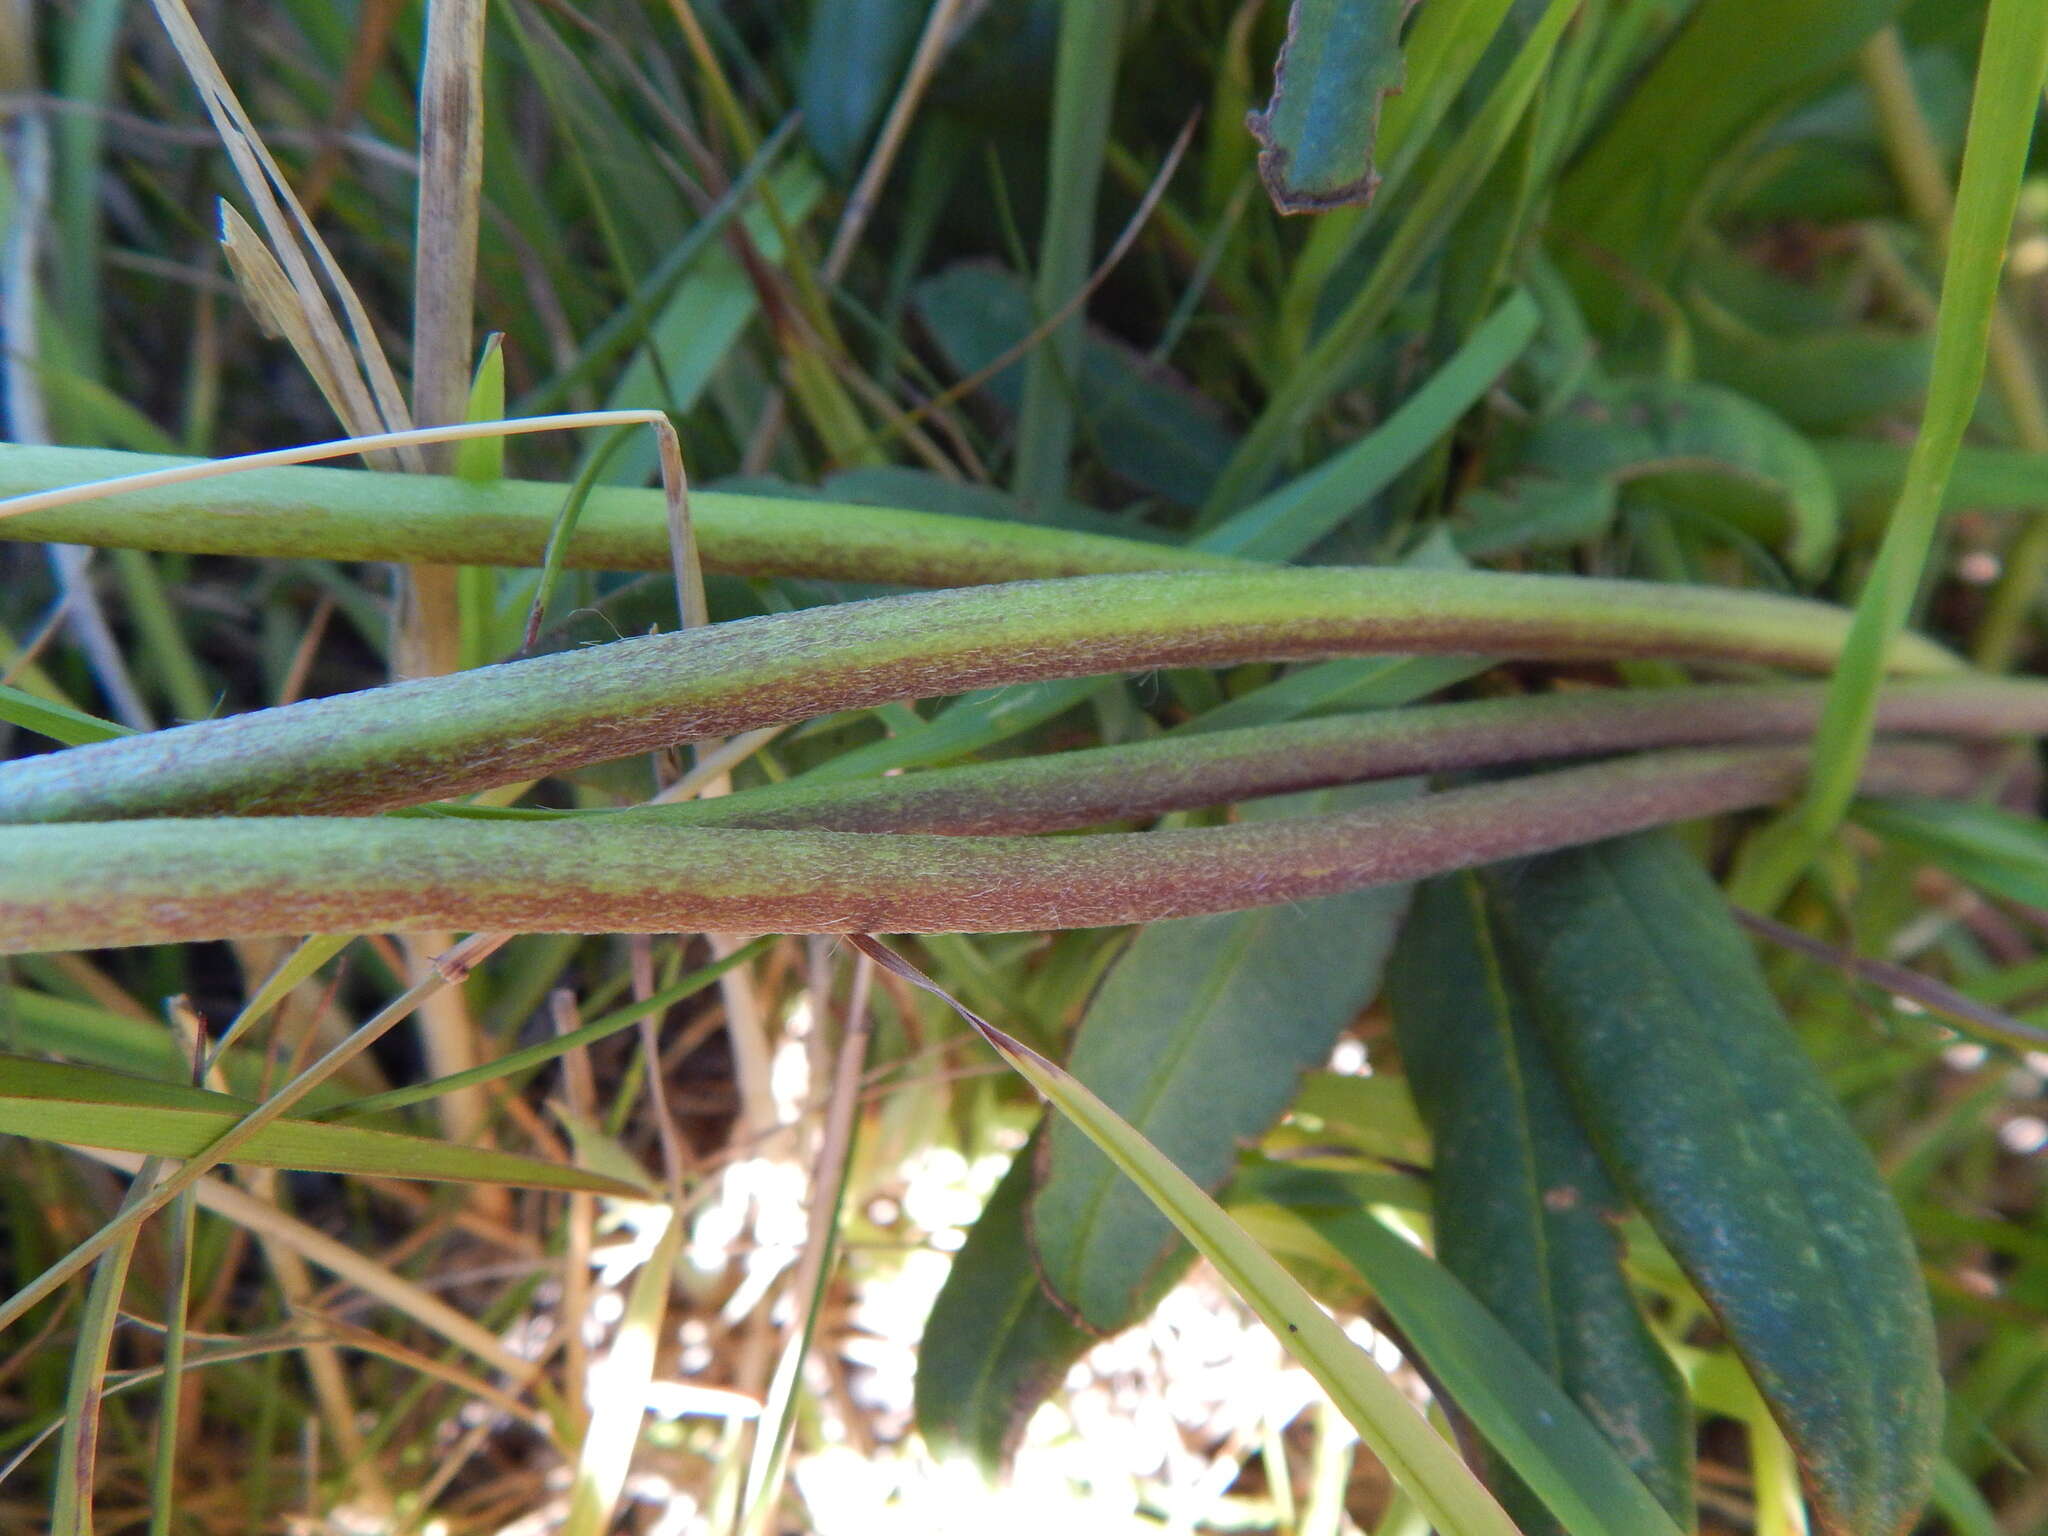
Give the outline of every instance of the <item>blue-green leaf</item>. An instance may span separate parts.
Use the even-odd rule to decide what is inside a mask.
[[[1409,0],[1291,0],[1285,41],[1274,66],[1274,91],[1265,112],[1251,114],[1246,123],[1260,144],[1259,171],[1275,206],[1283,213],[1312,212],[1369,201],[1377,184],[1373,154],[1384,96],[1400,88],[1403,77],[1399,38]]]
[[[1693,1417],[1677,1368],[1649,1329],[1624,1275],[1618,1224],[1626,1206],[1588,1141],[1498,942],[1481,883],[1469,874],[1428,881],[1420,890],[1388,971],[1388,995],[1405,1070],[1433,1137],[1437,1256],[1603,1431],[1666,1511],[1686,1525],[1692,1520]],[[1496,1491],[1526,1533],[1564,1531],[1518,1479],[1501,1477]]]
[[[1491,870],[1483,876],[1499,932],[1557,1067],[1602,1158],[1712,1309],[1792,1445],[1820,1530],[1831,1536],[1893,1536],[1911,1527],[1927,1497],[1942,1426],[1942,1391],[1929,1306],[1910,1236],[1875,1164],[1790,1030],[1719,890],[1674,834],[1641,834]]]

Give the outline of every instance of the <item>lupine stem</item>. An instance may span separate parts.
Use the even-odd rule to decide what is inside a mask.
[[[617,643],[110,741],[0,765],[0,822],[66,821],[173,815],[336,813],[389,809],[525,780],[670,744],[883,703],[1014,683],[1148,668],[1371,654],[1473,654],[1555,659],[1655,657],[1826,668],[1837,654],[1848,616],[1833,608],[1776,596],[1670,585],[1469,572],[1324,568],[1102,576],[933,593],[844,604]],[[1961,668],[1941,647],[1908,635],[1890,651],[1897,670],[1938,676]]]
[[[806,932],[1015,931],[1125,924],[1279,903],[1402,881],[1770,802],[1798,788],[1807,762],[1803,749],[1750,748],[1649,754],[1325,817],[1262,821],[1220,828],[1062,838],[991,838],[686,827],[625,820],[518,822],[333,817],[161,820],[0,828],[0,952],[213,940],[228,936],[450,928],[547,932]],[[1873,756],[1864,786],[1873,792],[1955,796],[1970,791],[1982,773],[1972,754],[1938,745],[1902,745]]]
[[[1421,706],[1266,727],[1168,736],[1135,744],[1052,753],[859,781],[814,783],[803,779],[672,805],[605,812],[478,811],[499,818],[649,821],[669,825],[994,835],[1064,830],[1271,795],[1420,773],[1434,774],[1647,749],[1803,742],[1819,717],[1825,689],[1819,683],[1563,693]],[[1878,720],[1884,731],[1991,739],[2048,735],[2048,681],[1974,680],[1897,683],[1879,695]]]

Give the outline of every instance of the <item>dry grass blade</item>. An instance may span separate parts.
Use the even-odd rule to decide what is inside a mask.
[[[208,1176],[193,1180],[191,1187],[199,1205],[259,1236],[270,1239],[461,1348],[495,1370],[516,1376],[527,1368],[528,1362],[490,1331],[428,1291],[367,1258],[354,1249],[219,1178]],[[135,1173],[145,1160],[129,1153],[81,1149],[78,1154],[124,1172]]]
[[[333,378],[348,406],[341,419],[347,430],[360,434],[379,428],[392,433],[412,425],[399,386],[358,296],[295,197],[280,168],[265,147],[182,0],[152,0],[253,203],[309,332],[313,353],[321,358],[320,368]],[[310,250],[348,318],[348,333],[344,333],[304,251]],[[418,466],[409,449],[399,456],[408,468]]]
[[[933,0],[903,81],[858,180],[849,196],[821,271],[827,284],[839,281],[845,271],[901,149],[906,133],[947,49],[956,34],[956,24],[967,7],[967,0]]]
[[[421,425],[445,425],[462,419],[468,392],[483,165],[482,65],[486,8],[483,0],[432,0],[427,12],[427,37],[420,102],[420,178],[415,251],[413,415]],[[444,455],[422,455],[430,469],[445,471]]]

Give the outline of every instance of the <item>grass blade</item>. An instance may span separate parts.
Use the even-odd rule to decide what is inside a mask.
[[[191,1157],[206,1148],[258,1107],[255,1103],[212,1091],[71,1064],[0,1055],[0,1133],[173,1158]],[[530,1157],[391,1132],[281,1116],[245,1138],[233,1151],[233,1161],[263,1166],[386,1177],[446,1180],[636,1196],[640,1190],[593,1173]]]
[[[2048,9],[2032,0],[1993,0],[1988,13],[1935,335],[1934,359],[1927,402],[1897,504],[1857,609],[1818,734],[1812,782],[1796,811],[1761,834],[1746,856],[1734,890],[1739,903],[1761,911],[1775,910],[1847,810],[1856,790],[1858,767],[1874,735],[1873,710],[1885,646],[1906,627],[1938,528],[1945,484],[1976,405],[1984,373],[1989,332],[2029,145],[2048,68]]]
[[[1065,1070],[970,1012],[896,954],[861,934],[848,941],[883,968],[943,998],[1010,1064],[1095,1143],[1202,1252],[1295,1355],[1444,1536],[1516,1536],[1514,1526],[1456,1455],[1380,1368],[1330,1319],[1275,1258],[1257,1245],[1206,1193]]]

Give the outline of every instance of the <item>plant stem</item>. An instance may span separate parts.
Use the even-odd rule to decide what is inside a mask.
[[[1824,696],[1822,684],[1578,692],[1422,706],[1289,724],[1165,737],[1132,745],[1071,751],[849,782],[795,781],[672,806],[611,812],[509,813],[515,816],[620,819],[671,825],[996,835],[1075,829],[1132,818],[1369,780],[1651,749],[1802,741],[1818,720]],[[1888,732],[1939,733],[1986,739],[2048,734],[2048,682],[1946,681],[1895,684],[1879,696],[1879,725]]]
[[[534,932],[1010,932],[1144,922],[1285,902],[1414,879],[1775,801],[1803,781],[1807,753],[1796,748],[1741,749],[1648,754],[1325,817],[1261,821],[1221,828],[1067,838],[975,838],[658,826],[642,822],[476,822],[440,819],[329,817],[144,821],[0,828],[0,953],[208,940],[226,936],[447,927]],[[1887,749],[1871,758],[1863,787],[1878,794],[1957,795],[1972,792],[1982,774],[1974,756],[1951,748],[1915,744]]]
[[[355,470],[298,466],[251,471],[205,482],[138,491],[0,518],[0,538],[258,557],[540,566],[569,486],[507,479],[485,487],[442,476],[395,476]],[[1245,563],[1226,556],[1066,530],[881,507],[693,490],[690,509],[707,570],[939,586],[1119,571],[1231,568]],[[581,513],[563,563],[569,568],[668,571],[670,554],[662,493],[651,488],[596,487]],[[0,444],[0,498],[97,481],[192,461],[111,451]]]
[[[0,764],[0,822],[53,821],[172,815],[372,811],[459,795],[663,746],[902,699],[933,697],[996,685],[1151,668],[1371,654],[1444,654],[1566,659],[1654,657],[1827,668],[1847,627],[1840,610],[1773,595],[1624,581],[1389,568],[1321,568],[1089,577],[877,599],[764,617],[611,644],[277,708]],[[1944,675],[1960,666],[1934,643],[1907,635],[1889,649],[1901,672]]]

